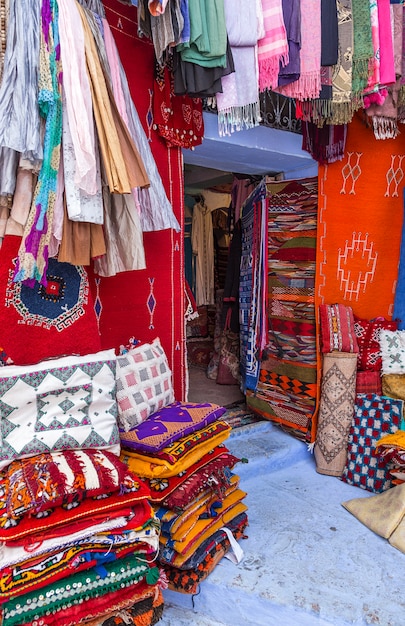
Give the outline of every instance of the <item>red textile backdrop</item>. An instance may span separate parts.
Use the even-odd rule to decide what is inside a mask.
[[[151,341],[158,335],[166,352],[173,374],[175,396],[177,400],[185,399],[186,385],[184,310],[184,267],[183,232],[164,231],[143,234],[147,269],[124,273],[108,278],[93,276],[91,281],[103,348],[114,347],[127,343],[130,337],[134,336],[142,341]],[[151,120],[154,68],[154,51],[151,41],[137,37],[136,11],[135,7],[125,5],[115,0],[104,0],[106,16],[112,30],[127,77],[133,100],[146,133],[169,199],[179,223],[183,225],[184,198],[183,185],[183,165],[181,149],[168,147],[152,127]]]
[[[397,139],[375,140],[371,129],[366,128],[359,117],[355,117],[348,128],[347,145],[343,160],[327,166],[319,166],[319,193],[316,291],[317,305],[339,303],[351,306],[356,316],[369,319],[382,315],[391,320],[397,279],[403,217],[403,195],[405,156],[405,137],[402,133]]]

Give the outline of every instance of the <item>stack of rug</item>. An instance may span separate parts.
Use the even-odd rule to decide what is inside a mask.
[[[209,574],[219,561],[229,550],[235,539],[241,537],[247,524],[246,505],[242,502],[246,495],[239,487],[239,477],[233,474],[232,469],[239,460],[230,453],[223,443],[230,434],[231,427],[220,419],[226,409],[210,403],[188,403],[174,402],[155,413],[129,431],[120,433],[122,447],[121,458],[130,469],[147,481],[151,494],[150,498],[161,524],[160,548],[158,560],[166,573],[170,589],[194,594],[199,584]]]
[[[82,357],[64,357],[29,366],[9,366],[2,369],[0,381],[2,414],[2,444],[0,448],[0,539],[2,546],[0,577],[1,618],[4,626],[31,624],[72,626],[92,620],[104,625],[117,611],[126,611],[130,617],[143,616],[142,625],[154,624],[161,616],[163,601],[158,585],[159,571],[154,564],[158,548],[159,524],[150,505],[148,487],[119,460],[120,449],[115,390],[116,357],[113,349]]]

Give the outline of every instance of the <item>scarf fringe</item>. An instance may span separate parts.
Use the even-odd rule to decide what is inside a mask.
[[[358,100],[349,100],[351,101],[336,103],[332,103],[332,112],[331,116],[327,121],[328,124],[339,125],[346,124],[350,123],[354,114],[361,106]]]
[[[373,116],[372,120],[373,126],[374,135],[376,139],[381,140],[396,138],[400,133],[399,128],[398,130],[397,120],[393,118],[388,118],[381,116]]]
[[[259,91],[262,92],[274,89],[278,86],[278,76],[280,67],[280,63],[283,67],[289,63],[289,56],[288,50],[277,55],[260,60],[258,64],[259,68]]]
[[[324,99],[317,99],[312,101],[306,100],[301,103],[302,113],[303,117],[301,118],[305,121],[311,121],[319,127],[322,127],[332,115],[332,101]]]
[[[258,126],[261,120],[259,101],[241,106],[233,106],[220,111],[218,111],[218,131],[220,136],[231,135],[233,132],[251,128]]]
[[[360,96],[364,90],[367,86],[368,81],[369,77],[369,67],[370,58],[363,58],[359,59],[353,59],[352,80],[352,91],[355,96]]]
[[[283,93],[291,97],[295,97],[300,100],[314,99],[318,99],[321,91],[321,84],[320,73],[316,71],[305,74],[302,74],[296,83],[293,83],[286,87],[291,87],[291,92],[299,88],[293,96],[286,92],[290,89]]]

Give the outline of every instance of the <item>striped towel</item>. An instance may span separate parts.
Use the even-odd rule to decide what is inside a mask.
[[[259,88],[260,92],[268,89],[272,89],[277,86],[280,63],[283,66],[287,64],[289,59],[287,35],[283,17],[282,0],[262,0],[265,36],[258,41]]]

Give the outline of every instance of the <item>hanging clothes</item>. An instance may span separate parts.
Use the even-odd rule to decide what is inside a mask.
[[[195,204],[193,210],[192,233],[192,249],[196,259],[196,298],[197,306],[214,304],[215,300],[214,287],[214,243],[211,210],[206,205],[204,200]]]

